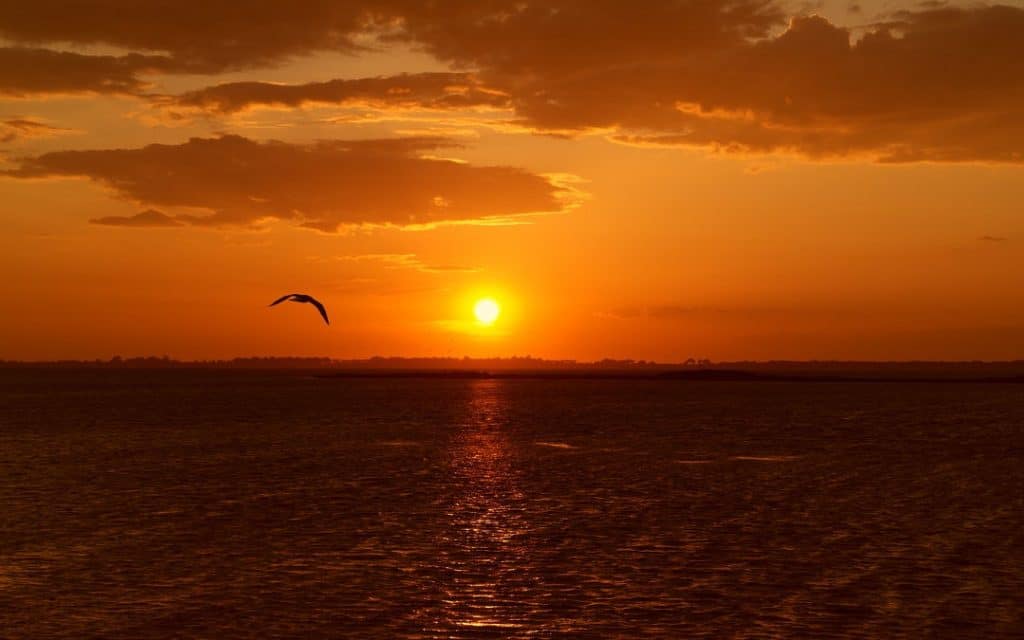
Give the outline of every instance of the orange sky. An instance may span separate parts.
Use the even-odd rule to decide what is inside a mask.
[[[33,0],[0,17],[0,359],[110,358],[113,354],[208,358],[260,355],[448,355],[658,359],[1024,359],[1024,4],[922,4],[896,1],[797,3],[749,0],[626,3],[613,0],[502,1],[175,2],[173,12],[130,0]],[[307,306],[265,304],[292,290],[319,296],[333,313],[328,329]],[[502,315],[492,328],[474,323],[472,303],[486,295],[502,304]]]

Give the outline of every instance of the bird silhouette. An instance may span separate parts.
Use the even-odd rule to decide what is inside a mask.
[[[313,297],[305,294],[292,293],[282,296],[270,304],[269,307],[275,306],[285,301],[311,304],[316,307],[326,324],[331,325],[324,305]]]

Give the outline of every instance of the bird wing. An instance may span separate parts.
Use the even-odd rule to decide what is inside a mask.
[[[298,294],[288,294],[279,298],[273,302],[269,305],[267,306],[274,306]]]
[[[326,324],[330,326],[330,322],[325,307],[319,301],[314,298],[310,297],[309,302],[315,306],[323,318]]]

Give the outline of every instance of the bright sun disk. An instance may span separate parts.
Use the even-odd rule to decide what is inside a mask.
[[[486,325],[492,325],[497,319],[500,313],[500,308],[497,302],[490,298],[482,298],[475,303],[474,308],[474,315],[481,324]]]

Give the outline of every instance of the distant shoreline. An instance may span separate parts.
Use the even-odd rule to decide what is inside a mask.
[[[462,380],[584,380],[730,382],[847,383],[933,383],[1024,384],[1024,362],[980,363],[844,363],[837,362],[731,363],[745,365],[729,367],[727,363],[691,367],[650,363],[625,367],[577,365],[573,367],[550,366],[543,368],[511,367],[473,367],[474,361],[460,361],[463,367],[408,366],[392,363],[386,366],[366,366],[364,361],[355,366],[349,363],[311,365],[295,362],[282,364],[269,360],[258,362],[188,362],[164,361],[152,366],[150,362],[138,361],[115,364],[108,362],[0,362],[0,372],[135,372],[272,373],[310,376],[319,379],[439,379]]]
[[[738,370],[719,370],[673,371],[648,373],[642,372],[559,371],[426,371],[404,370],[376,371],[363,370],[319,373],[314,377],[325,379],[462,379],[485,380],[593,380],[747,382],[851,383],[943,383],[1024,384],[1024,376],[982,377],[911,377],[889,376],[789,375],[762,373]]]

